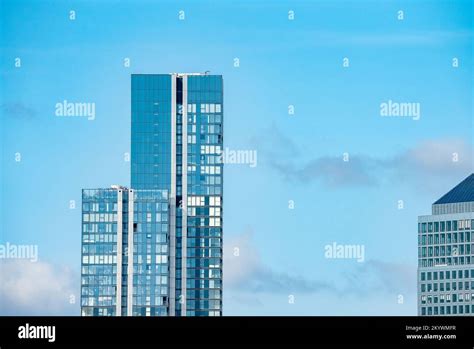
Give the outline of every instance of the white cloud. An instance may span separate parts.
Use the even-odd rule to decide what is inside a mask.
[[[259,252],[256,248],[252,238],[253,236],[252,232],[245,232],[225,242],[224,251],[224,287],[233,290],[238,290],[255,293],[262,293],[269,292],[274,293],[289,294],[292,292],[308,293],[332,289],[332,286],[325,282],[321,282],[307,279],[301,276],[275,270],[263,262]],[[237,257],[234,252],[237,247],[239,254]]]
[[[444,138],[423,140],[394,154],[383,157],[376,157],[369,154],[350,154],[349,161],[344,162],[342,154],[336,156],[324,155],[313,157],[308,159],[303,156],[304,152],[290,139],[284,136],[277,128],[273,126],[271,132],[265,132],[268,139],[263,137],[256,142],[262,155],[262,164],[267,160],[269,165],[286,180],[306,185],[313,181],[320,182],[329,188],[365,187],[396,183],[410,186],[414,190],[441,194],[466,177],[474,171],[474,152],[472,143],[460,138]],[[275,149],[283,149],[287,147],[292,152],[275,152]]]
[[[235,287],[239,285],[247,279],[249,275],[253,274],[256,271],[261,268],[262,261],[255,247],[251,245],[252,233],[248,231],[225,240],[224,253],[224,258],[225,274],[224,281],[227,287]],[[236,250],[238,250],[238,256],[234,255]]]
[[[451,174],[455,172],[467,173],[472,170],[473,162],[473,152],[472,145],[460,139],[440,139],[438,140],[429,140],[421,142],[412,148],[395,157],[392,161],[392,165],[398,167],[400,172],[412,174],[418,173],[436,175],[442,175]]]
[[[79,281],[76,275],[70,268],[55,266],[49,263],[40,261],[36,262],[31,262],[27,260],[17,259],[4,259],[0,261],[0,273],[1,277],[0,290],[0,315],[79,315],[79,305],[80,301],[79,286]],[[75,298],[75,304],[71,304],[70,299],[72,294]]]
[[[224,249],[224,301],[225,315],[245,314],[258,315],[293,315],[297,314],[318,315],[326,315],[409,314],[414,309],[407,305],[402,306],[397,303],[397,296],[402,295],[410,305],[416,297],[416,266],[400,263],[396,263],[377,260],[368,260],[351,269],[342,268],[334,277],[337,282],[325,280],[318,280],[287,273],[282,270],[276,270],[263,261],[253,239],[253,234],[250,230],[246,232],[226,239]],[[299,305],[289,305],[288,299],[289,295],[295,295]],[[354,307],[353,301],[366,304],[368,308]],[[380,307],[375,311],[366,311],[376,303]],[[238,248],[239,256],[234,256],[235,248]],[[374,299],[385,299],[383,304]],[[332,305],[336,302],[344,307]],[[340,309],[346,309],[345,313]]]

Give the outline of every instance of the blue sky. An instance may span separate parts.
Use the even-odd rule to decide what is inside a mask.
[[[416,216],[430,213],[431,203],[472,172],[473,154],[473,54],[472,1],[231,1],[106,1],[99,3],[88,1],[5,1],[1,5],[1,184],[0,243],[38,244],[40,262],[35,265],[4,265],[2,275],[12,286],[1,291],[9,302],[2,313],[31,313],[78,314],[78,304],[68,302],[70,294],[78,295],[80,252],[80,189],[130,183],[130,163],[124,161],[124,153],[130,151],[130,73],[202,72],[207,70],[225,77],[225,147],[258,150],[258,166],[227,165],[225,171],[225,267],[224,314],[261,315],[416,315]],[[64,100],[96,103],[96,119],[55,117],[55,104]],[[324,246],[332,243],[365,245],[365,262],[325,259]],[[387,101],[420,103],[420,121],[405,117],[380,117],[380,104]],[[240,257],[232,256],[233,247],[240,247]],[[78,208],[69,210],[69,200],[75,200]],[[288,115],[288,105],[295,107],[295,115]],[[295,20],[288,20],[289,10],[295,11]],[[131,67],[124,67],[124,58],[130,58]],[[459,153],[458,162],[452,162],[452,153]],[[36,283],[40,275],[51,282]],[[70,11],[75,10],[76,20],[69,20]],[[296,208],[289,210],[288,200],[293,200]],[[21,67],[15,67],[15,58],[21,58]],[[349,58],[349,67],[343,67],[343,58]],[[460,66],[453,68],[452,59],[457,58]],[[397,209],[398,200],[403,200],[404,209]],[[398,304],[398,295],[404,295],[404,304]],[[240,59],[240,67],[234,67],[234,58]],[[21,153],[21,162],[14,161],[17,152]],[[294,305],[287,302],[290,295],[295,297]],[[350,162],[341,161],[347,151]],[[182,9],[186,20],[177,18]],[[396,18],[402,9],[404,20]]]

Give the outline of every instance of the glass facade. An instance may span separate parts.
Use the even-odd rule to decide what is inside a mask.
[[[166,74],[148,75],[138,74],[131,77],[131,189],[117,186],[107,189],[83,189],[81,301],[82,315],[89,316],[125,315],[132,316],[222,316],[223,190],[223,76],[203,74]]]
[[[178,180],[178,186],[187,191],[187,243],[186,266],[182,265],[182,268],[186,267],[186,316],[206,316],[221,315],[222,307],[222,215],[223,165],[221,159],[223,148],[223,109],[222,78],[218,76],[189,76],[187,83],[187,160],[187,188],[182,188],[182,182]],[[178,173],[178,178],[184,173]]]
[[[169,268],[168,258],[169,244],[169,237],[168,224],[169,220],[168,199],[168,192],[159,190],[139,190],[134,190],[133,230],[134,228],[133,241],[133,305],[132,316],[163,316],[168,314],[169,296],[168,288]]]
[[[135,189],[163,189],[170,190],[171,180],[171,116],[172,102],[171,75],[166,74],[158,75],[132,75],[131,86],[131,187]]]
[[[168,233],[169,209],[168,192],[163,190],[135,190],[121,187],[106,189],[83,189],[82,194],[82,255],[81,278],[81,312],[83,316],[108,316],[123,315],[142,316],[167,315],[169,298],[168,289],[169,268],[168,261],[169,237]]]
[[[102,189],[94,190],[84,189],[82,193],[82,253],[81,276],[81,307],[83,316],[108,316],[116,315],[117,293],[117,251],[118,191],[111,189]]]

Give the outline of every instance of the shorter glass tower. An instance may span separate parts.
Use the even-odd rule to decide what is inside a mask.
[[[474,315],[474,173],[464,180],[432,205],[432,215],[418,217],[418,315],[457,315],[470,316]]]
[[[167,190],[136,190],[118,186],[107,189],[83,189],[82,194],[82,250],[81,273],[81,316],[167,316],[169,311],[169,267],[168,263],[169,239],[169,199]]]

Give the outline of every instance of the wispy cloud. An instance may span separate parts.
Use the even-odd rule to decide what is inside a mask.
[[[463,174],[472,171],[474,155],[472,145],[462,139],[448,139],[428,140],[418,143],[416,146],[398,154],[382,163],[384,167],[395,169],[398,176],[412,176],[417,174],[441,176],[450,175],[454,172],[457,174]]]
[[[358,294],[360,295],[370,293],[409,294],[413,294],[416,290],[416,267],[412,265],[404,263],[392,263],[379,260],[369,260],[364,263],[359,264],[355,269],[343,272],[347,283],[345,292]]]
[[[322,290],[334,289],[329,283],[309,280],[302,276],[291,274],[281,271],[277,271],[262,261],[260,254],[252,240],[253,238],[253,233],[250,231],[236,236],[232,239],[225,242],[224,255],[225,275],[224,279],[225,287],[238,290],[255,293],[280,293],[287,294],[290,292],[310,293]],[[236,249],[238,249],[238,255],[236,255]]]
[[[225,302],[224,306],[226,306],[227,302],[232,303],[243,305],[254,308],[260,308],[264,305],[263,303],[259,298],[259,297],[254,294],[246,293],[233,293],[229,296],[225,298]]]
[[[79,304],[80,300],[79,289],[79,280],[76,274],[70,269],[63,267],[55,266],[49,263],[40,261],[36,262],[31,262],[27,260],[17,259],[4,259],[0,261],[0,273],[1,277],[0,290],[0,315],[79,315]],[[71,304],[71,296],[75,297],[74,302]]]
[[[337,276],[338,282],[309,278],[305,276],[291,274],[281,270],[277,270],[263,261],[253,241],[253,233],[249,231],[226,240],[224,251],[224,264],[225,268],[224,287],[231,300],[248,305],[253,302],[257,305],[261,303],[260,297],[270,294],[288,295],[293,294],[319,294],[323,296],[329,294],[342,298],[352,294],[361,297],[369,297],[374,294],[389,294],[393,295],[402,294],[410,295],[416,290],[416,266],[402,263],[394,263],[378,260],[369,260],[363,263],[359,263],[350,269],[345,269]],[[238,247],[238,256],[234,255]]]
[[[261,155],[262,163],[266,163],[286,180],[306,184],[314,181],[318,181],[330,188],[360,187],[377,186],[387,182],[412,185],[418,190],[430,190],[439,187],[440,181],[451,182],[461,180],[474,170],[474,156],[473,145],[461,139],[451,138],[428,140],[422,141],[409,148],[387,157],[375,157],[368,154],[349,154],[345,162],[344,155],[334,156],[327,155],[310,158],[305,157],[303,151],[290,139],[286,137],[273,125],[271,131],[263,133],[269,137],[254,140]]]
[[[3,118],[22,119],[30,119],[36,117],[36,111],[24,103],[20,102],[10,102],[12,103],[7,103],[0,105],[1,114]]]
[[[378,163],[376,160],[366,156],[355,155],[350,157],[350,161],[343,161],[342,156],[338,158],[328,156],[312,159],[292,174],[285,173],[288,178],[292,177],[301,182],[306,182],[318,179],[322,180],[324,184],[330,187],[361,186],[369,186],[376,185],[378,181],[374,173]]]

